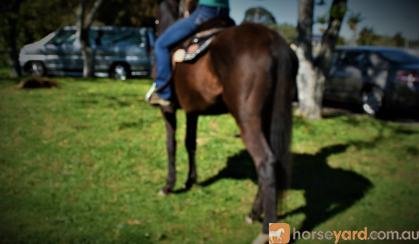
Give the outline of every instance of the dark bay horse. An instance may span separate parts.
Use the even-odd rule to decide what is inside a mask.
[[[189,171],[185,188],[189,189],[197,180],[195,160],[197,123],[199,115],[211,115],[225,113],[231,113],[240,129],[241,138],[254,162],[258,177],[258,191],[248,217],[253,220],[260,220],[263,213],[263,234],[267,235],[269,222],[276,222],[278,197],[288,181],[288,170],[290,166],[290,145],[292,121],[292,98],[298,67],[298,62],[296,56],[287,43],[278,33],[262,25],[246,23],[236,26],[227,28],[219,33],[212,42],[208,51],[195,61],[186,63],[177,63],[174,69],[171,84],[175,92],[177,106],[161,108],[165,123],[167,136],[168,172],[166,184],[162,190],[163,195],[173,191],[176,179],[175,157],[176,145],[175,135],[176,125],[176,109],[180,108],[185,111],[187,120],[186,145],[189,161]]]

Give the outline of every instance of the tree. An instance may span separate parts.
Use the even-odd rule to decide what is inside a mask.
[[[0,12],[4,17],[1,18],[3,23],[4,29],[2,29],[3,34],[4,42],[8,47],[7,50],[9,62],[12,68],[12,77],[21,77],[22,73],[19,62],[19,55],[17,42],[19,14],[21,6],[24,0],[15,0],[5,4],[3,1],[0,6]]]
[[[157,9],[160,1],[152,0],[108,0],[103,2],[101,6],[99,11],[96,16],[96,21],[101,23],[105,25],[128,26],[138,27],[139,26],[154,26]],[[175,2],[180,0],[170,0],[170,2]]]
[[[74,15],[72,11],[76,5],[76,0],[69,0],[65,1],[59,0],[38,0],[34,1],[18,0],[13,0],[9,1],[0,1],[0,13],[2,17],[0,20],[0,42],[2,45],[1,51],[7,51],[7,58],[4,57],[10,65],[12,77],[21,75],[22,71],[19,65],[19,49],[24,45],[37,40],[61,26],[66,25],[74,21]],[[4,64],[3,60],[1,63]]]
[[[404,47],[405,45],[406,40],[403,36],[401,32],[399,32],[395,34],[392,38],[393,41],[395,46],[398,47]]]
[[[349,29],[353,32],[352,43],[352,44],[356,44],[357,38],[357,28],[359,24],[363,19],[360,13],[352,13],[349,17],[347,21],[347,22]]]
[[[157,12],[158,25],[157,35],[160,35],[162,31],[166,30],[169,26],[175,22],[175,21],[179,16],[180,0],[167,0],[162,2],[159,6],[159,10]],[[172,13],[170,14],[160,14],[162,13]]]
[[[321,43],[318,55],[314,58],[312,48],[312,30],[313,24],[314,0],[299,0],[299,13],[297,31],[298,29],[298,37],[297,46],[293,46],[299,59],[300,65],[297,80],[299,99],[299,104],[298,113],[302,116],[309,119],[317,119],[321,118],[321,111],[325,78],[331,64],[332,52],[336,44],[343,19],[347,9],[347,0],[333,0],[332,4],[329,11],[329,16],[328,25],[322,37]]]
[[[262,7],[254,7],[246,10],[244,20],[242,21],[258,23],[267,25],[271,25],[276,24],[276,22],[275,18],[272,14],[271,12],[270,12],[266,9]]]
[[[297,30],[295,26],[287,23],[282,23],[280,24],[270,25],[271,28],[278,32],[290,43],[295,43],[297,39],[298,33],[297,35]]]
[[[90,46],[88,33],[91,26],[99,8],[102,4],[104,0],[97,0],[93,3],[93,7],[91,8],[89,13],[86,13],[87,9],[87,0],[80,0],[79,6],[77,10],[77,33],[80,44],[83,61],[83,77],[92,77],[94,74],[94,58],[92,52],[92,50]]]
[[[360,45],[371,45],[375,43],[378,38],[378,35],[377,35],[372,27],[365,27],[360,31],[359,36],[357,43]]]
[[[140,1],[136,0],[110,0],[106,1],[100,0],[95,0],[92,5],[90,0],[91,9],[87,14],[88,4],[89,0],[80,0],[79,6],[77,12],[77,27],[82,54],[84,62],[83,69],[83,77],[91,77],[94,73],[94,59],[90,45],[88,41],[88,31],[96,18],[101,24],[109,25],[132,26],[154,26],[156,10],[158,6],[158,1],[152,0],[144,0]],[[179,0],[174,0],[171,2],[175,2]],[[98,11],[99,7],[102,11]]]
[[[0,1],[0,40],[0,54],[7,52],[7,58],[2,54],[0,63],[4,65],[6,58],[12,67],[13,74],[17,75],[20,69],[19,65],[18,56],[19,49],[25,44],[31,43],[38,40],[53,31],[63,26],[74,25],[79,22],[79,18],[76,19],[75,13],[80,5],[81,0],[35,0],[31,1],[23,0],[10,0],[6,1]],[[97,24],[127,26],[154,26],[155,17],[155,11],[159,1],[151,0],[106,0],[100,6],[100,11],[97,11],[95,20],[93,24]],[[85,16],[88,11],[94,8],[93,0],[85,1]],[[84,19],[84,24],[88,22],[87,15]]]

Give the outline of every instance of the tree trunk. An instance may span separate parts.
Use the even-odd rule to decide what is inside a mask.
[[[316,66],[318,66],[324,74],[328,71],[331,65],[332,58],[332,54],[337,42],[342,24],[342,22],[347,10],[347,0],[333,0],[330,10],[330,16],[327,29],[326,30],[322,37],[322,41],[320,50],[318,55],[316,59]]]
[[[298,45],[302,48],[305,58],[311,61],[312,59],[312,30],[313,22],[314,8],[314,4],[313,0],[300,0],[299,2],[298,26],[297,24],[298,38]]]
[[[87,17],[85,17],[86,13],[86,9],[87,1],[85,0],[80,0],[80,4],[77,13],[77,23],[78,39],[80,43],[81,52],[83,61],[83,77],[94,77],[94,57],[89,41],[89,31],[90,27],[93,22],[99,8],[102,4],[104,0],[95,0],[94,4]]]
[[[293,47],[300,62],[300,66],[297,78],[297,82],[299,103],[298,114],[308,119],[321,119],[321,114],[324,86],[326,76],[331,64],[332,53],[337,41],[338,36],[343,18],[346,11],[346,0],[333,0],[330,10],[330,15],[328,27],[323,36],[319,54],[316,58],[313,57],[312,48],[312,32],[314,5],[313,0],[299,0],[299,6],[298,31],[299,35],[298,42],[298,46]]]
[[[21,77],[22,73],[22,72],[19,61],[19,54],[17,46],[17,37],[16,39],[17,31],[17,20],[9,18],[7,20],[9,26],[7,42],[9,47],[8,53],[9,57],[9,63],[11,67],[11,76],[15,78]]]
[[[88,45],[85,43],[83,44],[81,44],[81,52],[83,60],[83,77],[87,78],[88,77],[94,77],[94,56],[92,52],[92,48]]]
[[[11,77],[17,78],[21,76],[22,72],[19,61],[19,53],[17,45],[17,34],[19,14],[20,6],[22,2],[21,0],[17,0],[12,3],[10,10],[11,14],[5,17],[6,19],[6,27],[5,40],[9,48],[8,51],[8,56],[9,62],[11,69]]]
[[[180,8],[184,9],[184,1],[176,0],[165,0],[160,3],[159,6],[157,13],[158,26],[157,27],[157,36],[160,36],[175,20],[179,18],[179,10]],[[169,14],[162,14],[164,13],[171,13]]]
[[[320,88],[316,78],[317,78],[317,74],[316,68],[313,63],[312,44],[312,31],[314,8],[314,4],[313,0],[300,0],[299,4],[298,33],[298,46],[294,47],[299,61],[299,70],[297,78],[298,95],[299,103],[298,114],[309,119],[317,119],[321,118],[321,99],[319,102],[320,92]]]

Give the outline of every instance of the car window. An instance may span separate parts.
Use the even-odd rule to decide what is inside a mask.
[[[101,46],[105,47],[110,46],[121,45],[125,46],[132,45],[139,45],[142,43],[140,31],[133,29],[129,29],[127,30],[101,30],[95,31],[92,35],[91,39],[94,43],[97,46]]]
[[[355,51],[346,51],[348,52],[343,52],[341,64],[347,66],[354,66],[358,67],[363,65],[365,61],[365,57],[364,53]]]
[[[68,44],[72,44],[75,42],[76,38],[76,31],[74,30],[61,30],[59,31],[58,31],[57,35],[52,38],[49,43],[51,44],[58,45]]]
[[[113,41],[122,45],[137,45],[141,44],[141,37],[139,33],[140,32],[133,31],[129,31],[131,32],[127,32],[121,33],[121,35],[119,37],[114,39]]]
[[[387,60],[382,57],[379,53],[378,53],[373,52],[368,55],[366,66],[369,67],[373,67],[381,69],[385,69],[388,68],[389,64]]]
[[[332,64],[336,64],[339,63],[340,52],[336,52],[336,51],[332,53],[331,62]]]

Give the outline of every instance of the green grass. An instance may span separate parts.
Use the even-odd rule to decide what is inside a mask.
[[[260,231],[260,224],[246,225],[243,217],[248,213],[256,190],[255,177],[251,161],[243,146],[233,119],[227,115],[215,117],[201,117],[199,123],[197,160],[199,179],[202,184],[187,192],[163,197],[156,195],[166,179],[165,131],[159,111],[147,105],[142,99],[150,83],[146,80],[133,80],[122,82],[104,79],[84,80],[57,78],[61,84],[57,89],[17,90],[11,80],[0,80],[0,243],[157,243],[249,243]],[[417,205],[419,198],[418,178],[419,146],[419,126],[414,124],[399,124],[380,121],[361,115],[347,115],[327,118],[320,121],[307,121],[295,118],[293,137],[293,183],[286,193],[279,214],[296,229],[302,226],[315,230],[360,229],[367,225],[370,230],[417,230],[419,226],[419,212]],[[177,189],[181,188],[186,179],[187,157],[183,144],[185,115],[179,110],[178,117]]]

